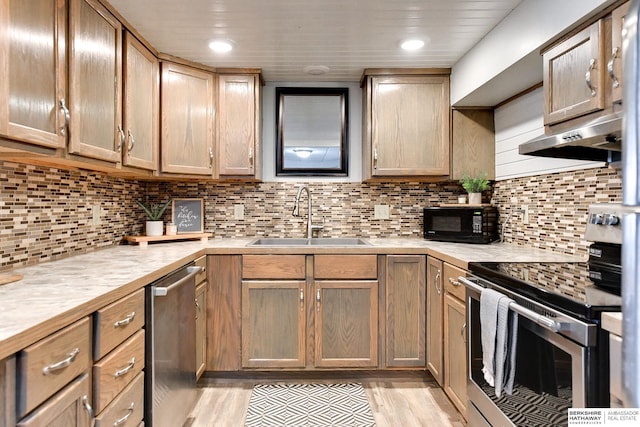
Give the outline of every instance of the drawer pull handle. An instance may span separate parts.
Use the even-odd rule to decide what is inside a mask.
[[[43,375],[47,375],[58,370],[68,367],[75,359],[80,352],[80,348],[75,348],[72,352],[68,354],[68,357],[61,361],[50,365],[43,368]]]
[[[619,81],[616,75],[615,76],[614,64],[616,59],[618,55],[618,51],[619,51],[618,47],[615,47],[612,52],[612,56],[608,62],[607,67],[608,72],[613,84],[613,88],[618,88],[619,86]]]
[[[117,378],[124,375],[133,369],[135,364],[135,357],[132,357],[127,366],[123,368],[118,370],[114,373],[114,377]]]
[[[596,60],[592,58],[591,60],[590,58],[589,66],[587,71],[585,74],[585,82],[587,86],[590,91],[592,97],[596,96],[597,92],[593,85],[592,80],[591,74],[592,70],[594,70],[596,66]]]
[[[82,403],[85,409],[88,413],[90,420],[90,426],[92,427],[95,425],[95,421],[93,413],[93,409],[88,400],[88,398],[85,394],[82,398]]]
[[[134,320],[135,316],[135,311],[130,313],[124,318],[115,322],[114,323],[114,327],[116,328],[124,326],[130,323]]]
[[[441,290],[439,285],[441,274],[440,270],[437,270],[437,271],[434,282],[435,282],[435,287],[438,295],[442,294],[441,293]]]
[[[453,278],[450,277],[449,279],[449,283],[456,287],[461,285],[461,283]]]
[[[113,423],[113,427],[117,427],[127,422],[127,421],[133,413],[134,412],[134,408],[135,406],[133,401],[127,409],[127,413],[123,417],[118,419]]]

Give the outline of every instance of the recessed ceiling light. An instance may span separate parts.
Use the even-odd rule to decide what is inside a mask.
[[[328,73],[330,69],[326,66],[322,65],[312,65],[304,67],[303,71],[308,74],[315,75],[322,75]]]
[[[313,150],[309,148],[294,148],[292,151],[299,157],[305,159],[309,157],[313,152]]]
[[[409,40],[402,41],[400,47],[404,50],[412,51],[413,50],[417,50],[423,47],[424,45],[424,41],[417,39],[409,39]]]
[[[233,48],[232,44],[228,41],[224,40],[214,40],[209,43],[209,48],[215,52],[218,53],[225,53],[231,51]]]

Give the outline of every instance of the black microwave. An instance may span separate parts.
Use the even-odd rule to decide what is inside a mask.
[[[461,205],[454,206],[427,207],[423,209],[424,215],[423,229],[425,239],[453,242],[486,244],[498,239],[498,215],[497,208],[493,206],[477,206]]]

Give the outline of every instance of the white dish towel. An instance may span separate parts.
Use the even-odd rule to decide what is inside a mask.
[[[489,385],[495,387],[496,396],[499,398],[504,390],[507,394],[511,394],[515,375],[515,352],[517,341],[517,314],[509,311],[509,305],[513,300],[500,293],[490,289],[484,289],[481,294],[480,303],[481,340],[483,356],[483,366],[482,370],[485,379]]]

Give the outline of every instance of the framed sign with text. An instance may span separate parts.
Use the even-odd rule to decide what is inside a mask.
[[[172,222],[176,225],[178,234],[195,233],[202,233],[204,226],[204,218],[203,199],[199,198],[192,199],[173,199],[172,204]]]

